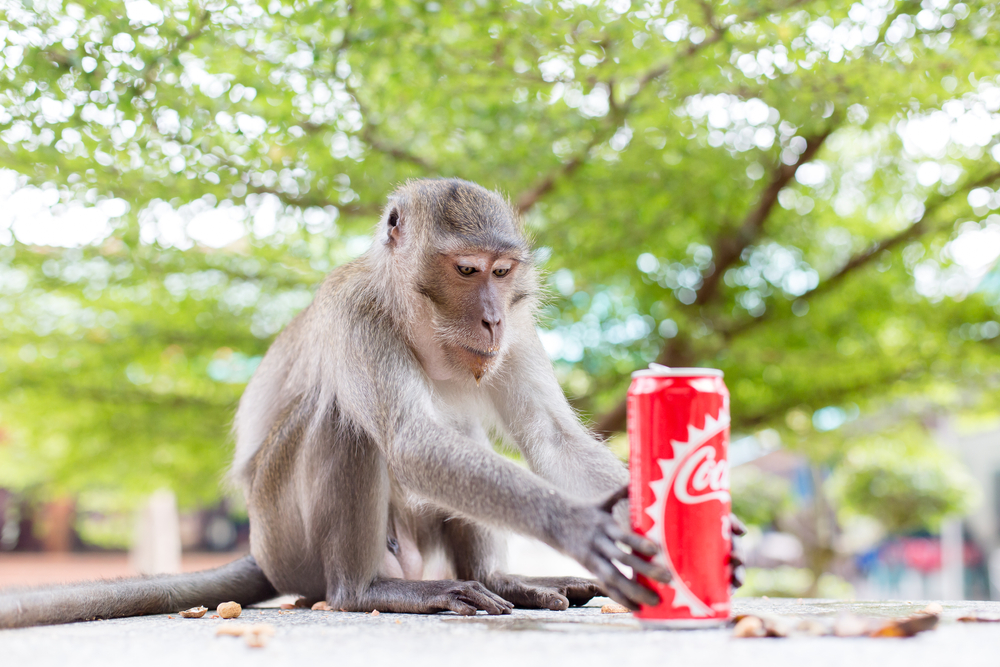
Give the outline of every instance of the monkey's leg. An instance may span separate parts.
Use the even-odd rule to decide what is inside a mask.
[[[292,496],[298,499],[307,540],[315,544],[325,580],[326,599],[330,607],[347,611],[421,613],[448,611],[466,615],[482,610],[492,614],[509,613],[513,606],[478,582],[445,580],[433,581],[410,580],[388,576],[385,568],[387,543],[393,535],[389,525],[391,490],[386,462],[378,447],[360,430],[347,427],[334,408],[327,420],[305,436],[304,455],[299,459],[296,474],[302,483],[291,485],[294,489],[305,489]],[[280,560],[290,568],[293,554],[289,552]],[[286,541],[292,550],[300,549],[303,542]],[[409,576],[408,568],[404,566],[402,572]]]
[[[505,545],[501,536],[485,527],[464,519],[455,518],[445,522],[443,529],[445,544],[459,579],[469,579],[481,582],[490,590],[519,608],[564,610],[570,606],[582,606],[595,596],[606,595],[597,581],[578,577],[527,577],[503,573]]]

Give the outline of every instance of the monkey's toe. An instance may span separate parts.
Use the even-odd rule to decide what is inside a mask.
[[[571,605],[568,599],[562,595],[557,593],[552,593],[550,594],[540,596],[540,602],[539,607],[549,609],[549,610],[560,611],[566,610]]]
[[[490,615],[510,614],[513,608],[512,604],[490,591],[480,583],[475,581],[457,582],[445,595],[444,608],[463,615],[473,615],[479,610],[485,611]]]

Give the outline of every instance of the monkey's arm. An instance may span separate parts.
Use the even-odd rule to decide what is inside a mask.
[[[532,470],[564,491],[581,498],[594,498],[627,485],[629,476],[626,468],[603,443],[596,439],[580,422],[559,386],[550,362],[536,333],[532,330],[530,335],[518,340],[509,359],[513,369],[503,376],[508,380],[494,387],[494,402],[509,434],[513,437]],[[735,587],[741,586],[743,579],[742,560],[738,537],[746,531],[733,514],[732,580]],[[621,526],[630,526],[627,503],[616,506],[615,516]]]
[[[606,495],[628,483],[628,472],[623,463],[585,428],[568,402],[559,385],[550,362],[534,329],[517,341],[505,364],[512,366],[492,390],[494,403],[507,431],[518,446],[532,470],[564,491],[577,497],[591,499]]]
[[[623,496],[619,494],[595,504],[565,496],[549,483],[489,450],[435,418],[429,405],[418,414],[411,413],[391,444],[387,458],[390,469],[398,482],[418,495],[470,518],[537,538],[576,559],[598,577],[610,595],[624,604],[634,607],[639,603],[656,604],[658,599],[655,593],[622,574],[612,562],[617,561],[654,580],[669,581],[669,572],[638,555],[653,556],[658,550],[654,544],[619,526],[611,516],[610,510]],[[627,553],[617,546],[616,541],[628,545],[633,553]]]

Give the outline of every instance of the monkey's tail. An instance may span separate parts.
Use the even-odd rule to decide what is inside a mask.
[[[273,598],[278,594],[252,556],[247,556],[217,568],[193,573],[95,581],[49,588],[0,591],[0,629],[174,612],[201,605],[212,608],[223,602],[233,600],[245,606]]]

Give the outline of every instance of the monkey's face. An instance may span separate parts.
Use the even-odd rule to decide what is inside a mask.
[[[411,321],[404,323],[410,328],[411,338],[425,368],[436,380],[459,373],[471,373],[477,382],[500,364],[511,336],[506,335],[512,314],[512,308],[530,314],[523,326],[534,327],[529,296],[537,291],[528,248],[514,209],[499,195],[473,183],[454,179],[411,181],[394,193],[382,221],[381,242],[388,249],[396,284],[415,291],[406,295],[406,303],[416,298],[421,305],[410,314]]]
[[[433,304],[435,337],[453,366],[466,370],[478,381],[500,362],[506,349],[506,332],[510,307],[517,296],[520,259],[518,253],[498,253],[466,250],[457,252],[441,252],[430,258],[428,270],[423,274],[429,278],[418,285],[418,291]]]

